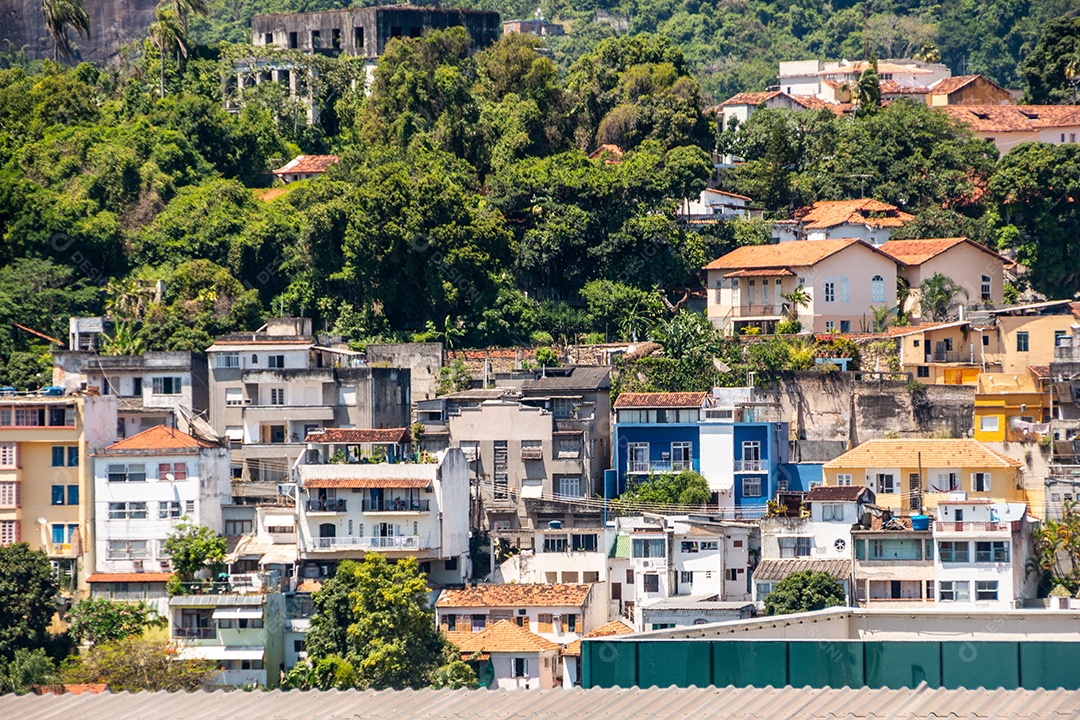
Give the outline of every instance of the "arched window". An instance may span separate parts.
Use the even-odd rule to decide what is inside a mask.
[[[258,364],[258,358],[257,354],[252,353],[251,363],[254,364]]]
[[[884,278],[879,275],[875,275],[871,281],[871,301],[875,303],[885,303],[885,289]]]
[[[357,533],[359,537],[363,537],[364,535],[364,524],[359,522],[358,527],[358,533]]]
[[[348,523],[348,535],[351,536],[353,535],[353,520],[349,518]]]

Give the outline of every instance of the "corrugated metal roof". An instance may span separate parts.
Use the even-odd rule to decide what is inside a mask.
[[[630,536],[621,534],[616,537],[611,549],[610,557],[615,558],[631,558],[632,543]]]
[[[521,385],[521,389],[530,391],[539,390],[549,391],[556,390],[597,390],[610,387],[610,366],[573,366],[569,374],[559,373],[538,378],[534,380],[525,380]]]
[[[1023,718],[1033,720],[1072,718],[1080,711],[1080,691],[1052,690],[963,690],[931,689],[924,685],[916,689],[824,688],[655,688],[544,690],[511,692],[452,690],[355,691],[300,691],[164,693],[0,696],[0,716],[22,720],[146,720],[383,720],[390,717],[419,718],[426,720],[496,720],[598,720],[602,718],[654,720],[693,718],[723,718],[733,720],[832,720],[836,718],[951,719]]]
[[[178,596],[172,597],[169,604],[177,606],[242,606],[263,605],[264,596],[257,594],[248,595],[232,594],[210,594],[208,595],[198,595]]]
[[[759,564],[754,573],[754,579],[768,581],[781,580],[791,573],[806,571],[813,572],[824,572],[839,580],[847,580],[851,574],[851,561],[842,559],[822,560],[795,558],[797,559],[763,559]]]

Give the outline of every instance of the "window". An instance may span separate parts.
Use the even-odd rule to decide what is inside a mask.
[[[1018,331],[1016,334],[1016,352],[1029,352],[1029,333],[1026,331]]]
[[[249,520],[233,520],[224,520],[224,534],[234,536],[250,533],[253,528],[253,521]]]
[[[557,478],[557,491],[559,495],[570,497],[581,497],[581,488],[580,477],[576,476],[562,476]]]
[[[70,506],[75,506],[79,504],[79,486],[76,484],[71,484],[66,486],[67,504]]]
[[[746,477],[741,480],[742,493],[742,497],[762,497],[762,492],[761,479],[758,477]]]
[[[568,439],[566,438],[559,438],[557,446],[558,459],[572,459],[580,457],[582,445],[581,441],[575,438]]]
[[[929,366],[921,365],[917,367],[917,377],[924,378],[928,378],[930,374],[929,371]]]
[[[523,678],[528,677],[528,658],[513,658],[513,677],[518,678]]]
[[[568,548],[568,540],[566,535],[549,535],[544,537],[544,552],[566,552]]]
[[[972,473],[972,492],[991,492],[991,477],[989,473],[981,472]],[[995,416],[994,421],[998,420]]]
[[[163,501],[159,503],[158,519],[176,519],[181,517],[182,513],[182,504],[178,501]]]
[[[824,301],[830,303],[836,301],[835,282],[831,276],[824,282]]]
[[[281,369],[285,367],[285,355],[269,355],[267,358],[268,368],[274,368]]]
[[[108,504],[109,520],[147,519],[147,502],[111,502]]]
[[[77,467],[79,464],[79,450],[78,446],[67,446],[67,467]]]
[[[354,45],[357,50],[364,49],[364,28],[358,26],[354,28]]]
[[[110,464],[107,466],[108,482],[142,482],[146,480],[145,465],[140,463],[127,465],[117,464]]]
[[[65,485],[52,485],[51,492],[51,504],[55,506],[61,506],[65,504]]]
[[[19,482],[0,482],[0,508],[17,508],[19,505]]]
[[[573,417],[574,413],[575,398],[554,398],[552,401],[552,412],[555,418],[564,419]]]
[[[147,541],[143,540],[110,540],[107,544],[107,559],[112,560],[139,559],[145,559],[148,557],[147,546]]]
[[[228,406],[235,406],[243,404],[243,389],[238,387],[236,388],[225,388],[225,404]]]
[[[850,302],[850,284],[848,276],[840,276],[839,281],[839,287],[838,298],[839,302]]]
[[[719,549],[719,541],[699,541],[699,547],[701,551],[714,551]]]
[[[939,557],[942,563],[964,563],[969,562],[969,543],[965,541],[941,541],[939,544]]]
[[[681,571],[680,574],[680,584],[687,585],[691,585],[693,582],[693,573],[689,571]]]
[[[838,487],[839,486],[851,486],[852,482],[852,474],[848,473],[838,473],[836,477]]]
[[[184,503],[185,509],[185,513],[190,515],[195,512],[195,500],[186,500]]]
[[[649,473],[649,443],[629,443],[628,448],[628,472],[633,473]]]
[[[65,466],[66,454],[65,446],[52,446],[52,467],[61,467]]]
[[[10,442],[0,443],[0,468],[17,468],[17,447],[16,443]]]
[[[181,394],[182,388],[182,377],[154,377],[152,380],[152,394],[157,395],[177,395]]]
[[[981,275],[980,294],[981,300],[987,301],[991,300],[992,294],[991,277],[986,275]]]
[[[563,619],[565,624],[565,628],[567,632],[577,632],[576,628],[577,624],[577,614],[572,613],[568,614],[564,614]]]
[[[830,333],[835,330],[835,321],[825,321],[825,330]]]
[[[822,506],[822,520],[826,522],[844,522],[844,506],[840,504],[826,504]]]
[[[729,569],[725,571],[726,575],[726,579],[733,582],[738,580],[738,576],[739,570],[737,569]]]
[[[647,573],[643,575],[643,591],[647,593],[659,593],[659,574]]]
[[[284,388],[272,388],[270,391],[270,404],[280,406],[285,404],[285,392]]]
[[[884,278],[879,275],[875,275],[871,280],[871,301],[874,303],[881,303],[885,302],[885,289]]]
[[[4,520],[0,522],[0,546],[6,546],[11,545],[19,541],[19,521],[15,520]]]
[[[575,534],[571,536],[572,548],[574,551],[595,552],[597,549],[597,536],[594,534]]]
[[[56,523],[51,525],[51,539],[54,544],[61,544],[70,543],[74,533],[77,528],[77,524],[70,524]]]
[[[699,551],[698,543],[694,541],[682,541],[680,544],[680,551],[685,554],[689,554],[696,553]]]
[[[939,584],[939,600],[943,602],[967,602],[970,600],[969,589],[969,583],[966,581],[941,581]]]
[[[487,616],[483,614],[473,614],[471,617],[471,627],[473,632],[480,632],[486,628],[486,624]]]
[[[980,431],[987,432],[996,432],[1000,429],[999,416],[980,416],[979,421],[980,427]]]
[[[288,47],[291,49],[299,49],[298,40],[298,32],[288,32]]]
[[[998,600],[998,581],[975,581],[975,601],[994,601]]]
[[[446,627],[446,631],[451,632],[455,632],[457,629],[457,618],[456,614],[450,613],[445,615]]]
[[[894,476],[890,473],[876,473],[876,492],[888,494],[895,493],[897,490]]]
[[[688,470],[692,469],[692,442],[673,442],[671,445],[671,468],[672,472]]]
[[[223,368],[239,368],[239,353],[219,353],[216,357],[216,367]]]
[[[664,539],[640,539],[636,538],[632,540],[632,556],[635,558],[666,558],[666,544]]]
[[[626,570],[626,584],[634,584],[634,572],[632,568]]]
[[[1010,550],[1009,543],[1005,541],[977,541],[975,544],[975,561],[981,563],[1008,563],[1010,560]]]
[[[160,463],[158,467],[158,477],[159,481],[184,481],[187,479],[186,470],[186,463]]]
[[[812,537],[806,536],[801,536],[797,537],[782,537],[778,538],[778,542],[781,558],[807,557],[811,555],[812,541]]]

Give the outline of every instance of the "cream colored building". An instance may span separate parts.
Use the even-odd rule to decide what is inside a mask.
[[[1080,135],[1080,107],[1071,105],[950,105],[938,109],[959,121],[969,126],[979,138],[993,142],[1001,154],[1005,155],[1015,146],[1025,142],[1038,142],[1050,144],[1076,144]]]
[[[956,297],[957,302],[969,307],[1000,307],[1004,302],[1004,266],[1011,261],[991,249],[964,237],[915,240],[891,240],[881,245],[879,249],[894,258],[899,265],[898,274],[911,288],[904,310],[909,317],[919,317],[923,314],[919,304],[921,283],[937,274],[944,275],[964,289],[964,293]]]
[[[850,333],[870,327],[873,307],[892,307],[896,305],[896,261],[864,241],[853,239],[812,241],[793,241],[767,245],[741,247],[705,266],[708,286],[707,317],[720,329],[728,333],[737,333],[748,327],[757,327],[770,334],[788,314],[788,303],[782,296],[802,286],[810,298],[807,306],[798,310],[804,331]]]

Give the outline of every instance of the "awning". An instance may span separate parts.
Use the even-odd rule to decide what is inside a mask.
[[[296,563],[297,559],[297,544],[275,544],[270,546],[258,563],[263,566],[268,565],[287,565]]]
[[[295,523],[295,516],[291,515],[277,514],[272,515],[268,515],[264,517],[264,525],[268,527],[292,527]]]
[[[260,619],[264,616],[262,607],[219,607],[213,612],[213,619]]]
[[[257,647],[225,646],[203,645],[205,646],[191,646],[182,648],[179,653],[180,659],[234,660],[260,660],[264,658],[265,649]]]
[[[304,488],[311,489],[351,488],[364,489],[425,489],[431,485],[431,480],[424,478],[312,478],[304,481]]]

